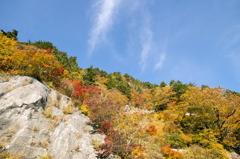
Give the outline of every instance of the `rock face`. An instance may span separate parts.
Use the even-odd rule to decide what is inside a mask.
[[[50,88],[46,85],[30,77],[24,76],[14,76],[0,75],[0,143],[5,146],[8,151],[14,154],[19,153],[24,155],[24,158],[35,158],[48,154],[55,159],[91,159],[96,158],[96,152],[93,147],[93,146],[104,142],[104,136],[100,134],[93,134],[89,133],[94,129],[87,123],[90,123],[89,118],[85,116],[78,111],[75,111],[71,114],[63,113],[63,109],[71,107],[71,100],[69,97],[65,96]]]

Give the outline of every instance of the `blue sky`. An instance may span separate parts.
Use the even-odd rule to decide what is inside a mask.
[[[222,86],[228,89],[240,92],[240,0],[234,0],[155,0],[88,0],[86,1],[68,0],[1,0],[0,11],[0,29],[7,31],[14,29],[19,31],[18,37],[20,41],[36,41],[40,40],[52,42],[59,50],[67,52],[69,56],[77,56],[79,65],[82,69],[92,65],[110,73],[115,71],[119,71],[123,74],[127,73],[135,78],[145,81],[160,84],[161,80],[167,83],[172,79],[181,81],[185,83],[193,82],[199,86],[205,84],[214,87]]]

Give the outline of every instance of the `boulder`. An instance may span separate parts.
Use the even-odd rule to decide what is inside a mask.
[[[88,123],[91,123],[90,119],[82,114],[74,107],[74,111],[68,114],[63,112],[64,108],[72,107],[73,109],[72,103],[70,98],[62,94],[33,78],[25,76],[18,76],[0,75],[0,144],[3,145],[5,149],[12,154],[23,154],[25,158],[31,159],[32,158],[42,157],[44,155],[48,155],[56,159],[94,159],[98,155],[93,146],[104,142],[104,136],[97,133],[90,133],[93,131],[93,127]]]

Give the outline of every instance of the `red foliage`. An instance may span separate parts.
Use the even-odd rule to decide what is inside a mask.
[[[86,91],[86,86],[81,84],[81,82],[79,81],[74,81],[73,84],[75,89],[72,95],[72,97],[79,99],[82,99],[83,97],[83,95]]]
[[[60,68],[56,68],[53,72],[54,75],[59,76],[57,75],[62,75],[64,72],[64,68],[62,67],[58,67]]]
[[[33,56],[34,55],[38,52],[34,50],[32,52]]]
[[[79,100],[83,101],[85,100],[86,102],[90,100],[89,99],[101,94],[101,88],[100,90],[97,86],[93,86],[87,85],[88,86],[83,85],[80,81],[75,81],[73,82],[74,88],[75,88],[73,93],[72,96],[73,97],[77,99],[81,99]]]
[[[111,132],[114,125],[110,125],[109,122],[105,121],[102,123],[102,129],[99,129],[103,132],[105,133],[103,134],[107,134],[110,130]]]
[[[50,48],[46,50],[48,54],[51,54],[52,50]]]
[[[104,140],[106,142],[103,144],[98,148],[96,150],[100,152],[99,156],[102,157],[106,157],[110,155],[111,154],[116,154],[124,158],[130,154],[137,146],[138,145],[128,144],[126,140],[121,136],[120,132],[116,131],[113,129],[113,125],[109,124],[110,123],[106,121],[102,123],[102,129],[100,129],[100,132],[104,133],[106,136]]]

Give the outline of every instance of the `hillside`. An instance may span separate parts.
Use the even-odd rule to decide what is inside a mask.
[[[1,82],[0,109],[3,125],[9,126],[7,119],[16,120],[16,124],[28,125],[22,130],[16,126],[15,132],[20,135],[19,143],[22,139],[21,133],[30,133],[30,137],[36,134],[36,139],[25,139],[29,142],[38,143],[38,146],[30,143],[32,149],[37,149],[36,155],[24,150],[24,156],[34,157],[48,153],[55,158],[63,155],[67,158],[72,158],[76,155],[85,155],[90,153],[85,151],[79,152],[84,145],[79,144],[77,148],[69,152],[81,140],[86,140],[88,149],[93,156],[99,151],[98,158],[106,158],[110,156],[117,158],[210,158],[236,158],[240,152],[240,94],[220,87],[214,88],[204,85],[200,88],[193,83],[184,84],[180,81],[171,81],[168,85],[163,81],[158,85],[140,81],[127,74],[123,75],[119,72],[108,73],[92,66],[85,69],[80,68],[76,61],[76,57],[68,57],[67,53],[60,51],[52,43],[40,41],[36,42],[20,42],[16,40],[17,32],[1,32],[0,37],[0,74],[4,74]],[[84,129],[91,130],[90,126],[84,126],[89,120],[84,115],[88,116],[91,120],[95,129],[106,136],[103,144],[95,143],[94,147],[90,144],[93,138],[89,133],[78,140],[75,135]],[[11,147],[18,144],[18,140],[14,140],[15,136],[8,138],[5,132],[9,128],[0,130],[2,137],[1,147],[5,150],[8,146],[3,142],[11,142],[9,152],[14,153],[21,152]],[[35,116],[43,120],[28,120],[29,116]],[[56,150],[65,147],[61,154]],[[68,137],[55,135],[60,132]],[[45,141],[46,148],[39,146]],[[18,115],[12,115],[19,112],[26,112]],[[24,88],[28,94],[22,92]],[[38,84],[33,87],[32,83]],[[39,110],[34,114],[35,109]],[[44,140],[39,141],[39,137]],[[35,78],[24,77],[29,76]]]

